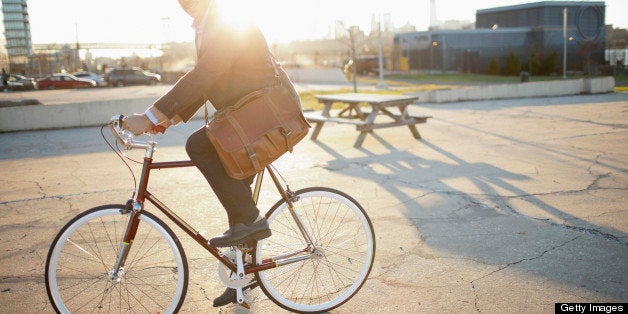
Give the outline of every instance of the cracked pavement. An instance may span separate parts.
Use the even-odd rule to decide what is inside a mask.
[[[435,117],[418,127],[424,139],[415,141],[406,127],[379,129],[367,137],[361,150],[352,146],[358,134],[353,126],[329,124],[324,127],[316,143],[306,139],[295,150],[295,154],[283,157],[275,164],[294,190],[310,186],[329,186],[348,193],[364,206],[374,225],[377,243],[376,260],[368,281],[355,297],[333,313],[452,312],[553,312],[555,302],[628,302],[628,93],[418,105],[409,111]],[[0,296],[0,312],[53,312],[47,299],[43,277],[45,260],[50,243],[60,228],[76,214],[97,205],[125,202],[132,192],[132,179],[124,165],[110,152],[100,137],[100,128],[85,128],[0,134]],[[151,175],[151,191],[207,235],[221,234],[227,226],[226,215],[196,169],[160,170]],[[212,309],[211,300],[222,292],[213,258],[179,232],[190,264],[190,285],[182,312],[247,312],[236,306]],[[199,120],[175,127],[157,138],[160,143],[157,160],[185,160],[185,137],[203,124]],[[281,312],[279,308],[255,290],[253,312]],[[271,189],[266,191],[260,205],[263,212],[278,199]],[[141,159],[144,153],[131,150],[127,155]]]

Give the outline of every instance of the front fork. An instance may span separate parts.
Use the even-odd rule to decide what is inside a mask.
[[[124,272],[124,266],[138,228],[139,222],[139,217],[144,205],[131,199],[127,201],[125,208],[120,212],[123,214],[130,213],[129,221],[121,244],[116,262],[113,268],[109,273],[110,279],[114,281],[120,281],[120,278]]]

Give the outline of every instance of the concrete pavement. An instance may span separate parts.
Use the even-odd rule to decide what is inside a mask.
[[[326,124],[316,143],[307,139],[297,146],[294,154],[283,157],[276,164],[293,189],[311,186],[330,186],[348,193],[360,202],[372,219],[377,237],[376,261],[368,282],[353,299],[333,313],[451,312],[458,313],[481,312],[552,313],[556,302],[628,302],[628,93],[613,94],[418,105],[411,107],[411,113],[424,113],[435,117],[418,126],[424,140],[415,140],[407,128],[382,129],[367,137],[361,149],[351,147],[358,134],[352,126]],[[0,133],[0,312],[51,312],[43,280],[44,264],[50,242],[61,227],[75,214],[99,204],[122,203],[131,195],[132,179],[123,165],[104,145],[97,127],[60,130]],[[227,218],[196,169],[161,170],[151,177],[152,191],[208,235],[223,233]],[[190,284],[183,312],[242,312],[237,306],[212,309],[210,301],[222,291],[216,275],[215,259],[180,234],[190,262]],[[197,121],[175,127],[159,137],[160,147],[156,155],[159,160],[185,159],[184,139],[202,123]],[[254,305],[254,312],[280,312],[280,308],[260,296]],[[262,202],[262,208],[275,202],[276,197],[270,191]],[[130,155],[140,159],[143,152],[131,151]]]

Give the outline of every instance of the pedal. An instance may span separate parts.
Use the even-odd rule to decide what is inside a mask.
[[[243,253],[243,255],[250,254],[254,251],[256,244],[256,242],[249,242],[237,246],[237,249],[241,250]]]

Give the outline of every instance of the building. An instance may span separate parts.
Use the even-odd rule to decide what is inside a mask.
[[[26,0],[1,0],[2,7],[3,37],[0,41],[4,41],[3,47],[5,47],[8,58],[9,67],[11,72],[18,73],[27,73],[32,67],[31,65],[33,53],[32,47],[30,25],[27,2]],[[2,51],[0,51],[0,63],[2,56]]]
[[[8,53],[6,49],[6,39],[4,33],[4,24],[0,22],[0,68],[2,68],[10,72]],[[0,12],[0,21],[3,21],[3,14],[1,9]]]
[[[562,63],[563,46],[566,41],[567,64],[568,70],[591,72],[594,66],[604,64],[605,24],[605,4],[601,1],[545,1],[533,3],[477,10],[475,30],[438,30],[397,34],[394,39],[397,70],[431,70],[485,73],[495,61],[503,70],[509,57],[518,60],[522,69],[541,74],[556,71]],[[563,28],[563,19],[566,8],[567,25]],[[567,37],[562,36],[565,28]]]

